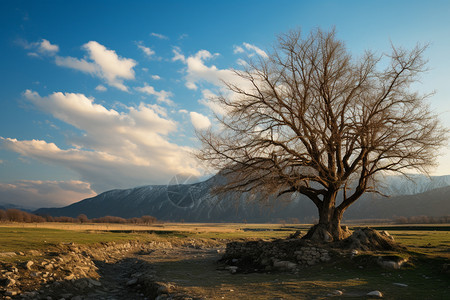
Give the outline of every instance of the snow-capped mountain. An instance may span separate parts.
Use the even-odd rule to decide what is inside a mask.
[[[219,182],[217,177],[213,177],[205,181],[192,184],[166,185],[152,185],[120,190],[111,190],[62,208],[43,208],[34,212],[42,215],[65,216],[75,217],[81,214],[86,214],[90,219],[109,215],[127,218],[145,215],[151,215],[162,220],[196,222],[275,222],[294,218],[301,222],[309,222],[317,217],[317,210],[310,200],[302,196],[293,196],[291,201],[280,203],[281,199],[268,199],[263,206],[260,202],[250,202],[245,194],[238,199],[233,199],[227,195],[220,197],[210,195],[211,188]],[[398,176],[389,176],[381,180],[382,192],[392,196],[387,198],[372,194],[366,194],[352,206],[348,210],[344,215],[347,219],[380,218],[390,218],[394,216],[409,216],[420,215],[441,216],[450,214],[450,176],[428,177],[421,175],[414,175],[412,181]]]

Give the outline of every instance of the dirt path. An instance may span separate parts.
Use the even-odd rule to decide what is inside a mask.
[[[90,278],[84,278],[59,281],[37,287],[36,291],[22,293],[18,295],[12,296],[12,299],[40,299],[91,300],[97,300],[106,299],[110,300],[117,299],[152,299],[152,297],[145,296],[146,292],[146,287],[139,284],[139,277],[145,273],[139,271],[144,270],[146,274],[152,273],[151,266],[147,265],[143,260],[139,259],[140,254],[131,253],[116,260],[106,262],[100,261],[93,261],[98,269],[97,271],[100,276],[97,280]],[[5,299],[10,299],[6,296]]]

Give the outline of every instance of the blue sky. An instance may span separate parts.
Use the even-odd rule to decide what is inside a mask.
[[[0,79],[2,86],[0,93],[0,203],[14,203],[25,207],[62,206],[113,188],[125,188],[147,184],[166,184],[175,174],[186,173],[202,176],[206,172],[188,153],[198,145],[193,130],[209,126],[213,119],[208,97],[224,90],[220,80],[232,80],[230,68],[239,68],[242,60],[270,52],[278,34],[298,27],[306,32],[315,27],[329,29],[335,26],[339,38],[345,41],[348,48],[356,57],[368,48],[380,53],[389,51],[391,41],[398,46],[412,48],[417,43],[431,43],[426,53],[430,69],[415,88],[424,92],[437,91],[430,99],[431,107],[442,116],[445,126],[450,126],[450,88],[448,72],[450,68],[450,1],[264,1],[0,1]],[[450,174],[450,152],[447,146],[434,175]]]

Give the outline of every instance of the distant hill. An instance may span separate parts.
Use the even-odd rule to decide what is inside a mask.
[[[30,209],[23,208],[23,207],[8,203],[0,203],[0,210],[15,209],[17,209],[28,212],[32,212],[31,211]]]
[[[317,217],[317,210],[311,201],[302,196],[296,195],[288,202],[276,203],[279,199],[269,199],[264,206],[259,202],[249,202],[247,195],[242,195],[240,199],[235,200],[226,195],[220,199],[210,194],[210,190],[218,181],[217,176],[202,182],[183,185],[152,185],[120,190],[111,190],[62,208],[42,208],[34,212],[41,215],[64,216],[76,217],[80,214],[85,214],[90,218],[96,218],[109,215],[127,218],[151,215],[161,220],[172,221],[201,222],[276,222],[295,218],[301,222],[310,222]],[[384,180],[382,191],[393,196],[387,198],[372,194],[367,194],[348,209],[344,216],[345,219],[390,218],[397,216],[413,216],[417,215],[440,216],[450,214],[450,176],[428,177],[416,175],[413,182],[396,176],[390,176]]]

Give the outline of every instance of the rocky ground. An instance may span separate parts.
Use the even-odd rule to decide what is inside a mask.
[[[113,242],[93,247],[80,246],[75,244],[59,245],[56,250],[43,252],[35,251],[28,253],[10,253],[9,256],[30,256],[34,258],[21,263],[2,263],[0,274],[0,299],[69,299],[73,300],[92,299],[153,299],[157,298],[164,299],[169,292],[168,285],[162,282],[158,284],[153,266],[144,259],[154,251],[158,251],[162,249],[173,249],[172,245],[166,242],[158,243],[154,242],[143,244],[132,242],[117,244]],[[181,295],[173,295],[175,299],[191,298]]]
[[[129,242],[97,244],[89,247],[75,244],[61,244],[47,251],[35,251],[1,254],[10,257],[9,261],[23,261],[14,263],[0,263],[0,299],[47,299],[51,300],[118,299],[263,299],[327,299],[331,297],[382,298],[384,294],[376,289],[374,284],[367,285],[367,281],[353,276],[364,268],[372,269],[366,275],[380,272],[385,279],[400,280],[392,271],[399,269],[408,264],[404,257],[386,256],[378,256],[370,258],[366,262],[356,259],[362,249],[367,246],[365,242],[371,231],[362,231],[357,241],[349,241],[350,248],[342,247],[338,249],[325,245],[313,244],[296,236],[288,239],[246,241],[227,243],[223,241],[207,242],[185,239],[181,242],[175,243],[166,241],[141,243],[137,242]],[[351,261],[356,269],[345,275],[341,269],[343,260]],[[401,281],[393,281],[394,289],[405,289],[409,286]],[[377,277],[370,279],[377,283]],[[312,273],[317,278],[311,279]]]

